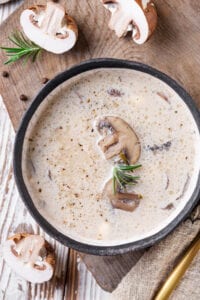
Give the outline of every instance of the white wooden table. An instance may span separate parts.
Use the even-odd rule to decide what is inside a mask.
[[[49,299],[56,300],[67,299],[94,300],[98,300],[107,298],[108,294],[103,291],[96,283],[94,279],[83,263],[77,258],[77,266],[71,266],[69,253],[69,249],[63,246],[44,233],[35,222],[27,211],[19,196],[13,177],[12,166],[12,154],[14,138],[14,132],[8,114],[4,107],[1,96],[0,98],[0,244],[9,236],[16,232],[20,232],[27,231],[37,233],[42,235],[56,248],[57,260],[56,269],[54,279],[47,283],[38,285],[28,283],[12,272],[12,271],[4,262],[0,253],[0,300],[45,300]],[[0,23],[17,8],[21,1],[15,1],[4,5],[0,5]],[[73,284],[77,279],[77,285]]]

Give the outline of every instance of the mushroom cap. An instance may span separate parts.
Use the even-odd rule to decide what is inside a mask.
[[[112,15],[109,23],[109,27],[116,32],[116,36],[120,37],[124,36],[128,31],[132,31],[132,37],[135,43],[139,44],[143,44],[152,34],[156,27],[157,23],[157,14],[155,6],[152,0],[111,0],[113,1],[106,0],[102,0],[105,7],[110,10]]]
[[[142,199],[141,195],[137,194],[133,192],[123,192],[117,191],[115,194],[113,191],[113,179],[111,179],[105,184],[103,192],[103,196],[107,197],[110,201],[113,207],[117,209],[125,210],[126,211],[133,212],[138,206],[140,202],[141,197]]]
[[[41,5],[36,5],[27,9],[23,11],[20,17],[20,23],[22,27],[24,32],[29,39],[42,48],[48,51],[53,53],[60,54],[70,50],[75,44],[77,39],[78,33],[78,29],[76,24],[73,18],[67,15],[63,6],[57,3],[47,2],[47,6]]]
[[[106,116],[99,119],[97,123],[97,128],[100,134],[106,136],[98,142],[98,146],[99,145],[101,149],[105,154],[106,159],[109,159],[123,152],[127,158],[128,162],[131,164],[133,164],[139,159],[141,150],[139,139],[133,129],[129,125],[129,124],[122,119],[118,117],[114,116]]]
[[[13,236],[6,240],[2,246],[3,257],[7,263],[15,272],[26,280],[33,283],[42,283],[46,281],[50,280],[53,275],[55,264],[55,255],[53,250],[49,243],[42,237],[38,235],[27,234],[25,233],[21,233]]]

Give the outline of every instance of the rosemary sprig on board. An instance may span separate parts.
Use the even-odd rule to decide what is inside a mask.
[[[16,31],[7,38],[17,47],[0,47],[0,49],[4,50],[9,59],[3,64],[9,64],[14,62],[24,57],[24,62],[31,58],[33,62],[35,61],[39,53],[41,52],[42,48],[37,45],[25,37],[22,32],[18,31]]]
[[[138,181],[140,177],[141,176],[133,176],[133,171],[141,167],[143,165],[137,164],[139,165],[121,165],[119,164],[113,168],[113,190],[115,194],[118,186],[122,189],[123,189],[128,185],[134,185],[139,182]]]

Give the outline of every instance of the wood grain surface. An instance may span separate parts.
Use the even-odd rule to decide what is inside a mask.
[[[36,63],[28,63],[24,66],[20,61],[11,66],[2,67],[6,57],[0,52],[0,70],[7,70],[10,74],[9,78],[0,77],[0,87],[1,93],[15,129],[17,129],[22,116],[38,91],[43,85],[41,82],[42,77],[52,78],[59,72],[81,61],[92,58],[101,57],[109,57],[127,59],[143,62],[159,69],[178,81],[191,95],[198,106],[200,107],[199,81],[200,57],[199,45],[200,41],[200,2],[196,0],[191,1],[181,0],[156,1],[159,19],[158,22],[158,27],[153,37],[143,46],[134,45],[130,37],[118,39],[113,32],[108,29],[109,12],[105,10],[99,0],[95,0],[91,1],[87,0],[81,1],[76,0],[67,2],[68,11],[77,21],[79,28],[79,38],[77,43],[73,50],[63,55],[58,56],[45,52],[42,55]],[[116,286],[124,275],[128,270],[120,272],[118,265],[118,258],[95,258],[84,254],[83,258],[89,268],[99,283],[106,289],[110,291]],[[19,15],[23,8],[38,2],[34,1],[25,0],[24,4],[1,26],[0,45],[9,45],[7,38],[10,33],[16,28],[20,28],[19,23]],[[118,270],[119,275],[114,283],[111,281],[109,272],[107,270],[109,264],[111,274]],[[29,99],[26,103],[19,100],[20,94],[26,94]],[[128,265],[135,262],[134,256],[131,252],[128,256]],[[97,265],[106,266],[97,269]],[[125,264],[127,269],[127,260]],[[73,250],[72,257],[74,257]]]

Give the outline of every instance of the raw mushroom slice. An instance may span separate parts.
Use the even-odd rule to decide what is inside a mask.
[[[110,201],[113,207],[117,209],[125,210],[126,211],[133,212],[138,206],[142,197],[140,194],[136,194],[135,192],[123,192],[118,189],[116,192],[117,193],[114,193],[113,188],[113,181],[111,178],[105,185],[103,192],[103,196],[107,197]]]
[[[118,155],[123,152],[126,156],[129,164],[133,164],[139,159],[141,150],[139,139],[134,131],[129,125],[129,124],[122,119],[118,117],[112,116],[106,116],[106,117],[99,119],[97,123],[97,129],[101,135],[106,136],[100,140],[98,144],[105,155],[106,159],[109,159],[113,157]]]
[[[157,24],[157,14],[155,6],[152,0],[101,0],[106,8],[111,11],[111,18],[109,24],[110,29],[114,30],[117,36],[121,37],[126,35],[128,31],[132,31],[132,37],[134,42],[138,44],[142,44],[147,41],[147,39],[151,36],[155,29]]]
[[[55,264],[55,255],[54,251],[48,242],[41,236],[23,233],[19,233],[11,237],[5,241],[2,247],[3,256],[5,260],[8,264],[15,272],[26,280],[33,283],[42,283],[50,280],[53,275]]]
[[[51,2],[47,2],[47,6],[41,5],[36,5],[30,8],[23,11],[20,17],[20,22],[24,32],[29,39],[42,48],[48,51],[53,53],[60,54],[70,50],[75,44],[77,39],[78,33],[77,25],[73,19],[65,13],[65,10],[63,6],[57,3]]]

